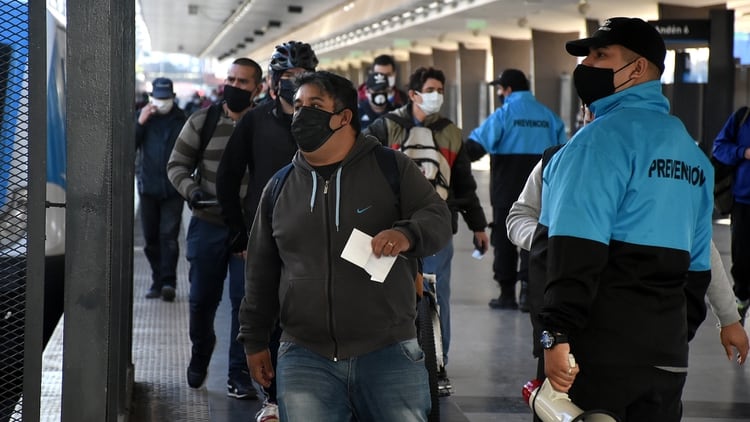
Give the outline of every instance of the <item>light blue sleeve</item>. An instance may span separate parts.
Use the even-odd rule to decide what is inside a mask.
[[[482,145],[482,147],[490,154],[497,152],[497,147],[504,133],[504,129],[503,125],[504,119],[504,112],[502,108],[499,108],[483,122],[480,126],[476,128],[470,133],[469,138]]]

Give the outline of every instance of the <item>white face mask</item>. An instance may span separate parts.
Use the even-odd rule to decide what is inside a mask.
[[[174,100],[171,98],[163,99],[159,99],[151,97],[151,102],[157,109],[157,113],[162,114],[168,114],[171,110],[174,104]]]
[[[422,103],[416,103],[422,110],[426,115],[434,114],[439,112],[443,102],[443,94],[441,94],[436,91],[428,93],[421,93],[417,92],[417,94],[421,96],[422,100]]]
[[[393,76],[388,76],[387,80],[388,80],[389,87],[394,87],[396,82],[396,78],[395,75],[391,75]]]

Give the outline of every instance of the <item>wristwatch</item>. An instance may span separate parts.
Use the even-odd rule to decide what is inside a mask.
[[[551,349],[557,344],[568,343],[568,337],[565,333],[544,330],[541,335],[540,339],[540,343],[545,350]]]

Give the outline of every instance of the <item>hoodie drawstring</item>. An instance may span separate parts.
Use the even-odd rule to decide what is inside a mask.
[[[312,189],[310,201],[310,210],[311,214],[313,212],[315,199],[317,188],[317,175],[315,171],[311,171],[312,179]]]

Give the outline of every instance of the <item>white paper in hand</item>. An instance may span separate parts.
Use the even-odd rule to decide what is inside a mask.
[[[364,269],[370,274],[373,281],[384,282],[397,257],[383,256],[377,258],[373,255],[371,244],[372,237],[362,232],[354,228],[345,246],[340,257]]]

